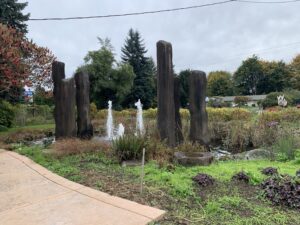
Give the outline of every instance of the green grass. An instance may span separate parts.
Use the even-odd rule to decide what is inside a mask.
[[[145,180],[154,183],[159,186],[165,186],[169,187],[171,194],[175,196],[185,197],[194,195],[194,192],[191,178],[195,176],[199,173],[205,173],[210,175],[219,181],[224,182],[230,181],[232,176],[238,172],[243,171],[247,173],[250,177],[251,184],[257,184],[267,177],[259,171],[267,167],[276,167],[280,173],[294,175],[298,168],[299,169],[300,165],[294,161],[286,162],[269,161],[263,160],[257,161],[229,161],[216,163],[209,166],[205,166],[191,167],[187,168],[185,167],[177,166],[174,171],[169,171],[165,168],[158,168],[157,164],[153,163],[148,163],[145,167]],[[133,171],[137,174],[139,173],[139,169],[134,167]]]

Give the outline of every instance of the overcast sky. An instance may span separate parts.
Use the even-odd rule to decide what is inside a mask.
[[[115,50],[116,58],[120,59],[121,49],[129,29],[133,28],[138,30],[141,34],[148,50],[147,56],[152,56],[156,62],[156,42],[161,39],[172,43],[173,49],[173,61],[176,73],[187,68],[202,70],[206,72],[214,70],[227,70],[233,72],[240,64],[242,60],[254,54],[266,60],[282,60],[289,62],[300,50],[300,2],[285,4],[251,4],[234,2],[228,4],[190,10],[147,15],[125,17],[71,21],[28,21],[29,32],[28,36],[41,46],[47,47],[52,50],[59,60],[65,62],[67,76],[71,76],[78,66],[82,65],[84,56],[91,50],[99,49],[99,44],[96,37],[110,38]],[[29,4],[25,11],[30,13],[32,18],[81,16],[100,15],[173,8],[216,2],[221,0],[80,0],[27,0]]]

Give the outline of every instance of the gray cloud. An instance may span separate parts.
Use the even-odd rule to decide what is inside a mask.
[[[231,3],[223,5],[177,12],[117,18],[97,19],[74,21],[60,21],[28,22],[29,28],[29,37],[42,46],[50,48],[59,59],[66,63],[66,69],[68,76],[72,75],[76,68],[83,63],[83,58],[88,51],[100,48],[95,37],[110,38],[115,49],[116,57],[120,58],[120,51],[127,33],[130,28],[138,29],[141,33],[147,47],[149,56],[156,58],[156,42],[163,39],[172,43],[173,47],[173,58],[176,72],[187,68],[203,70],[207,72],[214,70],[225,70],[234,71],[243,59],[257,52],[261,58],[269,60],[281,60],[290,61],[300,50],[300,16],[299,12],[300,2],[283,5],[279,4],[269,5],[261,4]],[[100,15],[171,8],[202,4],[216,1],[218,0],[166,0],[162,1],[152,0],[71,0],[30,0],[26,11],[31,13],[32,18]],[[297,45],[282,46],[294,42],[299,42]]]

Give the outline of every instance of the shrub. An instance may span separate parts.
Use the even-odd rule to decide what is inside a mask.
[[[49,124],[54,122],[54,117],[53,115],[54,107],[46,105],[34,105],[36,106],[20,104],[15,107],[15,114],[14,125],[18,126],[33,125],[45,124]]]
[[[273,150],[277,155],[278,159],[284,161],[290,160],[294,160],[295,158],[297,146],[297,143],[294,136],[287,134],[285,134],[278,139],[273,146]]]
[[[300,102],[300,91],[294,90],[289,90],[291,91],[281,92],[273,92],[268,94],[264,100],[260,101],[260,105],[264,108],[272,107],[274,106],[278,106],[278,103],[277,96],[282,95],[284,95],[286,100],[287,100],[289,106],[293,106],[299,104]]]
[[[93,101],[90,105],[90,109],[91,119],[95,119],[97,114],[97,107],[95,103]]]
[[[279,138],[280,134],[280,127],[275,123],[271,123],[273,124],[269,124],[265,125],[266,124],[253,125],[251,130],[252,132],[251,136],[251,140],[253,147],[265,147],[272,146],[277,139]]]
[[[113,141],[112,145],[113,149],[113,150],[120,161],[127,160],[132,160],[141,159],[142,155],[142,151],[145,146],[145,139],[142,137],[131,135],[125,135]]]
[[[261,172],[263,172],[261,173],[268,176],[272,176],[273,175],[278,174],[278,172],[277,168],[271,167],[266,167],[268,168],[264,168]]]
[[[209,175],[201,173],[198,174],[194,177],[191,179],[195,182],[200,186],[205,187],[211,185],[213,185],[215,181],[213,177]]]
[[[8,128],[4,126],[0,125],[0,132],[8,131]]]
[[[249,110],[237,108],[215,108],[207,107],[207,111],[209,120],[214,122],[218,121],[222,121],[224,122],[234,120],[250,120],[251,118],[251,113]],[[149,110],[144,110],[143,114],[145,118],[154,119],[156,118],[157,114],[157,109],[147,109]],[[190,115],[189,110],[187,109],[180,109],[180,114],[183,120],[184,119],[189,119]],[[126,116],[135,116],[135,114],[126,114],[128,115],[123,115]]]
[[[278,106],[278,101],[277,96],[282,95],[282,93],[280,92],[271,92],[273,93],[269,93],[263,101],[262,99],[259,103],[259,105],[261,105],[264,109],[269,107]]]
[[[247,104],[249,100],[249,98],[245,96],[236,96],[234,99],[234,103],[238,105],[239,106],[243,106]]]
[[[271,122],[279,122],[277,123],[286,122],[296,122],[300,120],[300,110],[296,108],[287,108],[283,109],[279,108],[278,110],[274,111],[264,111],[259,117],[259,123],[266,124],[266,125]]]
[[[244,172],[240,172],[236,174],[232,177],[232,180],[241,181],[246,182],[244,183],[249,183],[250,179],[250,177]]]
[[[170,162],[173,158],[173,149],[172,149],[165,144],[165,143],[160,141],[160,139],[152,138],[147,138],[145,143],[146,153],[146,159],[149,160],[155,160],[160,164],[162,164],[166,162]]]
[[[175,151],[184,152],[205,152],[205,147],[197,143],[193,143],[189,141],[185,141],[179,145],[175,148]]]
[[[247,121],[251,119],[251,112],[245,109],[235,108],[207,108],[208,115],[209,121],[215,122],[219,121],[220,122],[225,122],[235,120],[240,120]]]
[[[90,152],[101,151],[99,150],[106,151],[110,148],[110,147],[108,143],[107,142],[103,142],[90,140],[83,140],[75,138],[71,138],[69,139],[65,139],[59,140],[52,144],[51,147],[52,151],[51,153],[56,156],[61,157],[61,156],[77,154]]]
[[[293,208],[300,209],[300,186],[299,179],[297,182],[297,179],[293,177],[286,175],[282,176],[278,175],[277,176],[273,176],[267,179],[261,184],[261,188],[262,188],[264,192],[264,196],[270,200],[275,204],[280,205],[284,205],[288,207]]]
[[[157,109],[149,108],[149,109],[144,111],[143,114],[144,117],[147,118],[153,119],[156,118],[157,114]]]
[[[49,128],[34,129],[30,129],[26,128],[27,129],[22,129],[7,133],[8,134],[2,135],[0,137],[0,143],[1,141],[7,144],[16,143],[25,143],[36,140],[51,136],[53,135],[53,129]]]
[[[238,121],[237,122],[233,122],[229,123],[225,127],[225,135],[222,140],[223,145],[228,151],[236,153],[239,152],[245,151],[247,148],[251,143],[251,126],[248,124]]]
[[[0,125],[4,127],[8,127],[8,128],[12,126],[13,121],[14,117],[14,109],[12,105],[8,102],[3,100],[0,100]]]

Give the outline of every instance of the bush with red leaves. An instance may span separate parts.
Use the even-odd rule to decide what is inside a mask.
[[[266,167],[268,168],[264,168],[261,172],[263,172],[261,173],[268,176],[272,176],[273,175],[278,174],[277,168],[271,167]]]
[[[236,174],[232,177],[232,180],[240,181],[244,181],[245,183],[249,183],[250,179],[250,177],[244,172],[240,172]]]
[[[213,177],[209,175],[200,173],[191,179],[193,179],[193,181],[194,181],[200,186],[207,187],[205,186],[213,185],[215,181]]]
[[[292,177],[287,175],[281,176],[283,175],[277,175],[269,178],[264,181],[261,185],[262,188],[264,192],[265,197],[267,198],[275,204],[278,205],[283,205],[292,208],[300,209],[300,182],[294,177]]]

